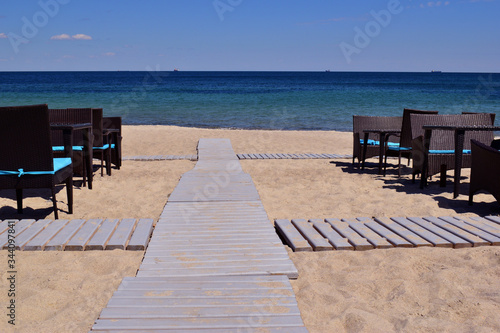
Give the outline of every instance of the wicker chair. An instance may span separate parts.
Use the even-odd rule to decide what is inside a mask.
[[[355,158],[358,158],[358,165],[368,158],[380,155],[379,139],[375,133],[370,133],[368,137],[368,143],[366,153],[363,157],[364,132],[362,131],[369,129],[399,129],[402,125],[402,117],[392,117],[370,116],[361,116],[353,115],[353,165],[355,162]],[[388,141],[397,146],[399,142],[399,137],[390,137]]]
[[[441,172],[441,186],[445,186],[446,171],[454,168],[454,162],[455,136],[453,131],[439,130],[433,130],[430,142],[428,144],[428,148],[424,143],[424,132],[423,125],[454,126],[460,125],[465,126],[491,125],[491,118],[489,114],[465,114],[443,115],[423,115],[415,114],[411,115],[412,129],[412,135],[415,139],[412,140],[413,157],[413,164],[412,179],[415,180],[415,175],[422,172],[426,158],[427,160],[427,174],[421,176],[426,178]],[[471,138],[489,145],[493,139],[493,132],[483,131],[467,131],[464,140],[464,152],[462,160],[462,166],[467,168],[471,166],[470,145]]]
[[[103,176],[103,166],[104,158],[106,161],[106,171],[107,175],[111,175],[111,163],[110,159],[111,143],[108,135],[103,135],[103,108],[92,108],[92,119],[93,139],[94,137],[93,146],[93,153],[94,157],[100,158],[101,164],[100,166],[101,170],[101,176]]]
[[[79,109],[49,109],[49,120],[51,124],[69,124],[92,123],[92,109],[88,108],[83,108]],[[87,178],[87,172],[91,174],[92,170],[87,170],[85,161],[86,155],[84,151],[84,137],[82,131],[73,131],[73,163],[74,173],[83,176],[83,185],[85,186]],[[63,137],[61,131],[53,131],[52,136],[52,142],[55,155],[59,157],[62,156],[62,148]],[[92,159],[92,155],[88,158]]]
[[[471,144],[472,156],[470,181],[469,196],[469,205],[473,205],[473,196],[477,191],[484,190],[492,194],[499,203],[500,201],[500,151],[495,149],[475,140],[471,140]]]
[[[40,188],[51,188],[54,213],[56,220],[58,217],[58,213],[55,188],[56,184],[65,183],[67,191],[68,209],[69,214],[73,213],[73,184],[72,180],[73,166],[70,158],[53,158],[48,109],[47,105],[33,105],[35,106],[0,107],[0,157],[0,189],[16,189],[17,209],[20,215],[23,211],[23,189]],[[71,150],[70,142],[64,142],[66,149]]]
[[[103,117],[103,128],[104,132],[111,130],[115,132],[110,133],[109,137],[113,138],[111,146],[111,163],[115,165],[118,170],[120,169],[122,160],[121,146],[122,136],[121,128],[122,128],[122,117]]]
[[[403,117],[401,131],[400,136],[400,145],[392,145],[388,146],[385,153],[384,170],[384,175],[386,171],[387,161],[387,156],[394,156],[398,157],[398,177],[402,176],[401,175],[401,157],[403,156],[407,158],[409,164],[411,157],[412,146],[411,144],[412,138],[413,140],[412,133],[411,114],[423,114],[430,115],[439,113],[437,111],[417,110],[413,109],[409,109],[405,108],[403,112]]]

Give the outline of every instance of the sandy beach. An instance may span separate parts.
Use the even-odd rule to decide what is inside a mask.
[[[500,332],[500,247],[480,247],[467,249],[451,249],[431,248],[299,253],[288,251],[299,272],[299,278],[292,283],[305,325],[312,332]],[[468,206],[468,169],[464,170],[460,197],[452,199],[452,170],[446,188],[439,188],[436,176],[424,191],[411,182],[411,170],[404,159],[403,176],[398,179],[394,158],[386,176],[377,175],[377,159],[370,159],[365,171],[352,166],[352,159],[284,160],[241,160],[242,169],[252,176],[270,221],[279,218],[348,218],[370,216],[446,216],[462,214],[469,216],[500,215],[500,206],[490,194],[475,194],[473,207]],[[114,250],[101,252],[17,252],[19,277],[17,298],[18,306],[16,329],[20,332],[87,332],[124,276],[134,276],[144,253]],[[94,190],[81,187],[74,189],[74,215],[67,214],[66,195],[64,187],[57,193],[60,219],[117,218],[158,218],[170,194],[183,174],[194,167],[195,162],[184,160],[162,161],[126,161],[120,170],[113,169],[113,175],[101,177],[99,172],[94,172]],[[200,138],[230,138],[235,153],[315,153],[352,154],[352,133],[328,131],[262,131],[183,128],[171,126],[125,126],[123,130],[123,156],[196,154],[196,145]],[[25,215],[16,215],[15,193],[0,191],[0,219],[15,218],[53,218],[49,193],[35,191],[27,192],[24,201]],[[0,304],[7,304],[7,251],[0,251],[1,259]],[[3,315],[0,325],[0,332],[14,331]]]

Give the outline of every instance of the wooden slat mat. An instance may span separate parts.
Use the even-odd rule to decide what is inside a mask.
[[[348,159],[353,157],[349,154],[327,154],[323,153],[321,154],[305,153],[291,154],[285,153],[287,154],[279,153],[256,153],[254,154],[237,154],[237,157],[241,160],[269,159]]]
[[[110,250],[114,249],[133,250],[145,250],[150,238],[153,228],[154,219],[132,219],[112,220],[94,219],[86,220],[76,219],[71,221],[67,220],[24,220],[18,221],[14,224],[16,249],[28,251],[39,250],[81,251],[86,250]],[[2,221],[0,225],[0,248],[4,249],[8,248],[8,221]]]
[[[412,217],[379,218],[335,219],[312,219],[308,221],[300,219],[290,220],[275,220],[275,227],[278,233],[293,251],[357,250],[366,250],[378,248],[434,246],[438,247],[451,247],[455,248],[500,245],[500,219],[496,217],[458,217],[426,217],[422,218]]]
[[[243,172],[228,139],[201,139],[198,146],[199,160],[194,169],[186,173],[172,193],[156,226],[136,277],[124,279],[91,330],[98,332],[231,332],[308,332],[302,321],[295,297],[288,278],[297,278],[297,270],[269,220],[250,176]]]

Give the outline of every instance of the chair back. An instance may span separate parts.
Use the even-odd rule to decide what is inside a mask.
[[[403,117],[396,117],[374,116],[361,116],[353,115],[353,133],[357,133],[360,139],[364,137],[364,130],[371,129],[389,130],[394,129],[401,129],[402,125]],[[369,139],[378,140],[378,135],[374,133],[369,133]],[[399,137],[391,136],[389,140],[391,142],[399,142]]]
[[[0,170],[7,171],[16,171],[19,169],[26,171],[53,171],[53,158],[51,140],[51,135],[48,111],[48,106],[44,104],[42,105],[6,107],[0,107]]]
[[[424,135],[425,131],[423,128],[424,125],[451,126],[491,126],[491,116],[488,114],[483,113],[483,114],[478,113],[476,114],[463,114],[441,115],[431,115],[411,114],[412,132],[413,139]],[[433,130],[429,149],[434,150],[450,150],[454,149],[455,145],[454,131],[446,130]],[[463,149],[470,149],[470,141],[473,139],[489,145],[493,139],[493,131],[466,131],[464,141],[464,145]]]
[[[103,142],[103,109],[101,108],[93,108],[92,111],[92,128],[94,141],[93,143],[93,147],[102,147],[104,143]]]
[[[67,109],[49,109],[49,120],[51,124],[71,124],[88,123],[92,123],[92,109],[88,108],[69,108]],[[52,135],[52,145],[57,146],[61,146],[64,144],[62,132],[60,131],[55,131]],[[73,146],[83,146],[84,139],[82,131],[73,131]]]
[[[405,108],[403,114],[402,126],[400,138],[400,147],[404,147],[409,148],[412,146],[411,142],[414,137],[412,135],[412,126],[410,114],[420,114],[429,115],[438,114],[438,111],[417,110],[413,109],[409,109]]]
[[[491,125],[494,125],[495,121],[496,114],[494,113],[486,113],[490,115],[491,119]],[[462,114],[478,114],[475,112],[471,112],[466,111],[462,112]]]

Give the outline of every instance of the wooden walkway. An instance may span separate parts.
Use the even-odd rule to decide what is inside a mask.
[[[293,251],[357,250],[366,250],[378,248],[407,247],[418,247],[427,246],[456,248],[486,246],[500,246],[500,217],[490,216],[484,218],[478,217],[456,217],[427,217],[423,218],[411,217],[381,218],[333,219],[312,219],[308,221],[304,219],[282,220],[276,220],[275,225],[278,232]]]
[[[184,174],[172,193],[156,226],[142,263],[136,277],[124,279],[93,327],[93,332],[259,332],[308,332],[302,322],[293,291],[288,278],[297,278],[297,271],[269,220],[250,176],[244,173],[229,141],[225,139],[201,139],[198,146],[198,162],[194,169]]]
[[[10,247],[14,246],[18,250],[32,251],[36,250],[41,251],[59,250],[64,251],[105,250],[121,249],[126,250],[145,250],[150,238],[153,228],[154,219],[93,219],[85,220],[81,219],[67,220],[32,220],[24,219],[19,221],[15,220],[6,220],[0,223],[0,249],[9,249],[9,228],[16,231],[10,235],[15,235],[14,243],[10,242]]]
[[[256,153],[254,154],[237,154],[238,159],[243,160],[252,159],[349,159],[353,156],[349,154],[327,154],[299,153],[295,154],[283,153]],[[144,161],[151,161],[174,160],[186,160],[197,161],[198,158],[197,155],[154,155],[150,156],[144,155],[138,156],[127,156],[122,158],[123,160]]]

